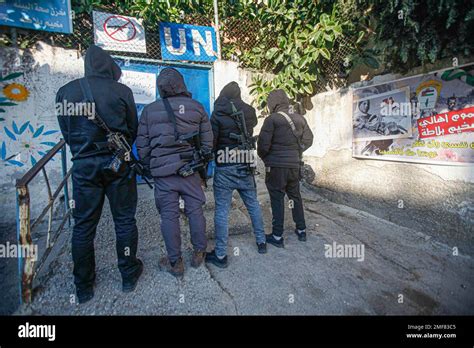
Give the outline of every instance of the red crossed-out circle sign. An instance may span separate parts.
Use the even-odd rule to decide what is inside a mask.
[[[119,15],[115,15],[109,17],[105,20],[103,25],[104,31],[110,38],[116,41],[122,42],[126,42],[134,39],[137,33],[137,30],[133,22],[128,18]]]

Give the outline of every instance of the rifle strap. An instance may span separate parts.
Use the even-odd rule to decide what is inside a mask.
[[[170,121],[172,122],[174,130],[175,141],[179,141],[178,140],[180,136],[177,129],[176,117],[174,111],[173,111],[169,101],[166,97],[162,99],[164,105]],[[201,123],[199,123],[199,134],[201,134]],[[201,144],[198,144],[197,146],[200,147]],[[192,147],[196,149],[196,144],[195,146]]]
[[[277,113],[283,116],[287,121],[291,129],[292,133],[296,140],[298,145],[299,150],[300,158],[302,157],[302,153],[301,148],[302,150],[300,139],[297,135],[296,132],[296,127],[293,121],[290,117],[289,115],[282,111],[277,112]]]
[[[90,85],[86,77],[79,79],[80,87],[84,97],[85,97],[85,102],[95,103],[93,95],[91,90]],[[107,134],[111,133],[110,129],[102,118],[97,112],[96,108],[94,108],[95,112],[95,114],[93,118],[87,118],[89,119],[95,124],[99,127],[103,129],[106,133]]]
[[[167,98],[163,98],[162,100],[166,110],[169,119],[172,123],[174,128],[174,131],[175,141],[177,141],[179,137],[179,134],[177,130],[176,117],[173,110],[172,109],[168,99]]]

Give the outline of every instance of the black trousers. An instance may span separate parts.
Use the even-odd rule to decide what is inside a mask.
[[[296,224],[296,228],[303,231],[306,227],[302,200],[300,192],[300,174],[298,168],[283,168],[271,167],[269,172],[267,167],[265,181],[271,200],[272,218],[272,233],[277,236],[282,236],[284,229],[284,221],[285,203],[284,198],[286,193],[289,199],[293,201],[290,206],[292,213],[293,220]]]
[[[118,266],[123,279],[129,279],[135,275],[139,268],[139,263],[136,257],[138,234],[135,217],[137,202],[137,189],[135,175],[131,175],[131,171],[128,166],[124,166],[123,170],[118,174],[105,171],[104,166],[111,160],[111,155],[101,155],[75,160],[72,169],[73,197],[74,203],[73,216],[75,223],[73,228],[72,243],[72,250],[74,282],[78,291],[91,287],[95,279],[95,264],[94,241],[96,230],[102,211],[105,195],[108,199],[114,221],[116,236],[116,251],[118,259]]]

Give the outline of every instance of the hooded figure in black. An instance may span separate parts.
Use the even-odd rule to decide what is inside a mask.
[[[107,146],[106,132],[91,120],[91,110],[98,114],[112,131],[122,133],[131,145],[136,137],[138,124],[136,107],[131,89],[118,82],[122,71],[107,52],[94,45],[87,50],[84,61],[85,69],[85,77],[88,81],[95,103],[88,103],[86,108],[67,108],[72,104],[78,106],[86,100],[80,86],[79,79],[70,82],[58,90],[56,98],[58,119],[62,134],[71,151],[73,163],[72,171],[73,197],[72,213],[74,218],[72,241],[72,254],[74,265],[74,280],[80,304],[89,300],[94,296],[93,289],[96,277],[95,272],[94,240],[105,197],[108,198],[115,225],[118,266],[122,276],[122,287],[125,292],[133,291],[143,268],[141,261],[136,258],[138,235],[135,217],[137,198],[136,178],[128,165],[124,164],[117,173],[105,169],[113,157]]]
[[[270,114],[265,120],[260,132],[258,140],[258,154],[264,162],[266,167],[293,168],[299,168],[300,164],[299,155],[299,146],[288,122],[279,112],[283,112],[289,115],[294,123],[296,136],[300,139],[301,150],[304,151],[312,145],[313,139],[313,135],[304,117],[296,113],[290,112],[290,102],[288,97],[283,90],[279,89],[271,92],[268,97],[267,102],[267,106]]]
[[[215,249],[206,255],[206,262],[210,262],[221,268],[227,267],[228,218],[231,207],[233,190],[238,191],[249,213],[256,238],[257,249],[261,253],[266,253],[266,247],[264,227],[260,206],[258,201],[255,180],[248,166],[255,166],[257,162],[253,159],[256,151],[238,148],[240,144],[238,140],[232,137],[231,134],[243,135],[238,123],[236,113],[242,111],[249,136],[253,136],[253,129],[258,122],[254,108],[242,101],[240,94],[240,88],[236,82],[230,82],[223,89],[215,102],[211,121],[214,138],[214,146],[216,165],[213,183],[215,206],[214,222],[215,226]]]
[[[246,124],[247,130],[250,136],[253,136],[253,130],[257,123],[257,119],[255,109],[246,103],[241,98],[241,93],[239,85],[233,81],[228,84],[223,88],[214,104],[214,110],[211,119],[212,128],[214,136],[214,150],[216,151],[227,148],[232,149],[238,146],[238,141],[230,138],[230,133],[239,134],[239,129],[234,119],[230,116],[233,112],[231,104],[232,102],[236,109],[243,112]],[[216,165],[222,165],[217,160]]]
[[[195,149],[189,142],[178,140],[183,135],[199,132],[201,140],[201,147],[211,151],[213,138],[209,118],[202,104],[192,98],[191,94],[187,89],[183,76],[175,68],[164,68],[157,78],[157,85],[161,98],[168,101],[176,122],[176,129],[173,123],[173,117],[168,114],[163,100],[158,100],[146,106],[141,114],[137,140],[137,148],[139,156],[145,167],[149,169],[155,181],[155,201],[161,217],[161,231],[166,245],[168,257],[161,260],[161,265],[175,276],[182,276],[184,272],[184,265],[181,250],[181,235],[179,221],[180,212],[179,201],[180,196],[184,202],[184,211],[189,220],[189,225],[194,252],[191,265],[196,268],[202,263],[207,245],[207,239],[205,234],[206,224],[202,208],[205,201],[205,197],[201,184],[201,179],[198,172],[184,178],[178,174],[179,169],[191,161]]]
[[[130,88],[118,82],[121,76],[121,70],[109,54],[93,44],[87,51],[84,59],[85,75],[88,79],[95,103],[95,108],[107,125],[113,132],[118,131],[125,135],[131,144],[135,141],[138,126],[137,111],[132,92]],[[103,130],[85,117],[59,117],[58,121],[65,140],[70,147],[74,160],[108,152],[104,145],[106,144],[106,135]],[[68,102],[73,103],[82,102],[85,98],[80,87],[79,80],[74,80],[59,89],[56,98],[57,105],[67,105]],[[67,116],[68,112],[59,112],[59,115]]]
[[[313,135],[304,117],[291,111],[289,98],[283,90],[274,90],[268,95],[267,104],[270,114],[265,120],[260,132],[258,140],[258,154],[265,163],[266,171],[265,182],[270,195],[273,218],[272,234],[267,237],[267,242],[279,247],[283,247],[284,201],[285,193],[292,202],[292,214],[296,227],[295,231],[300,241],[306,241],[305,223],[303,207],[299,186],[302,153],[312,145]]]

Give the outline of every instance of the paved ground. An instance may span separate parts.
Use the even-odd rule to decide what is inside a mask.
[[[309,234],[307,243],[299,242],[292,232],[289,210],[287,215],[286,249],[278,249],[270,245],[268,254],[260,256],[257,252],[248,217],[239,198],[235,200],[230,220],[232,226],[229,249],[230,254],[230,267],[223,271],[212,265],[193,270],[189,265],[190,247],[186,220],[182,217],[185,256],[187,269],[183,281],[159,270],[158,261],[164,254],[164,246],[159,227],[159,216],[154,205],[152,193],[147,187],[141,186],[138,214],[140,237],[138,254],[145,264],[145,271],[135,292],[127,295],[120,292],[120,276],[116,266],[113,229],[108,206],[101,221],[96,239],[97,285],[95,298],[84,306],[71,303],[74,292],[71,272],[72,268],[69,243],[65,243],[58,256],[52,263],[44,284],[38,289],[32,306],[20,308],[17,313],[61,315],[128,314],[134,315],[189,314],[291,314],[346,314],[474,314],[474,259],[468,255],[453,256],[451,248],[417,231],[401,227],[363,212],[327,201],[308,187],[303,188]],[[366,257],[362,262],[349,258],[326,258],[324,245],[334,241],[340,244],[364,244]],[[267,233],[270,233],[271,217],[267,193],[259,179],[259,195],[263,210]],[[213,234],[213,207],[212,194],[209,189],[206,210],[209,234]],[[404,303],[399,302],[402,294]]]
[[[11,315],[17,307],[19,302],[18,291],[18,262],[16,258],[0,258],[0,315]],[[16,226],[13,224],[4,224],[0,223],[0,239],[2,244],[8,243],[12,244],[16,243]]]

